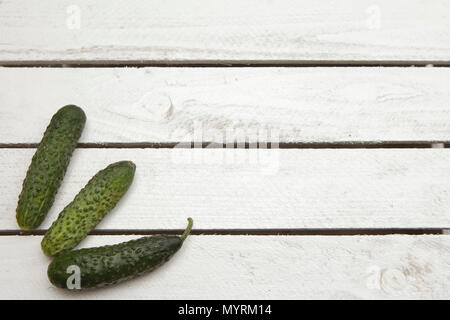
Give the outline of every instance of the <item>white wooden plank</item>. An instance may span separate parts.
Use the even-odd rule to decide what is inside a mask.
[[[177,254],[166,264],[151,274],[107,288],[82,292],[66,291],[53,287],[47,279],[46,272],[50,260],[40,252],[40,236],[0,236],[0,249],[2,256],[0,267],[0,286],[8,289],[0,291],[0,299],[313,299],[450,299],[450,236],[396,236],[339,236],[335,237],[309,236],[191,236]],[[116,243],[133,238],[129,236],[90,236],[83,243],[84,247]]]
[[[302,60],[306,61],[329,60],[363,61],[368,60],[448,60],[450,51],[450,4],[444,0],[429,1],[413,0],[378,0],[342,1],[324,0],[320,1],[292,0],[267,1],[251,0],[220,1],[200,0],[194,2],[179,0],[130,0],[126,2],[105,0],[92,2],[85,0],[42,1],[6,0],[0,4],[0,61],[33,60],[62,61],[105,60],[195,61],[238,60],[253,61]]]
[[[88,117],[86,128],[80,142],[153,142],[204,141],[223,142],[225,135],[227,141],[258,141],[270,140],[284,142],[398,141],[450,141],[450,93],[448,89],[450,68],[141,68],[46,69],[36,68],[0,68],[0,143],[38,143],[53,113],[63,105],[74,103],[83,107]]]
[[[182,229],[188,215],[195,219],[197,229],[322,228],[450,228],[450,149],[320,149],[316,150],[302,149],[257,150],[235,149],[82,149],[76,150],[55,203],[41,228],[47,228],[60,212],[96,172],[113,162],[121,160],[133,160],[137,166],[136,176],[132,186],[116,208],[98,225],[99,229]],[[15,210],[23,179],[34,149],[0,149],[0,195],[0,209],[0,229],[16,229]]]

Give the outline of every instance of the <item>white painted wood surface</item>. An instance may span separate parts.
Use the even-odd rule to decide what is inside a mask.
[[[0,236],[0,250],[2,257],[0,268],[0,287],[9,289],[0,291],[0,298],[17,299],[208,299],[305,299],[315,298],[326,299],[448,299],[450,292],[450,236],[396,236],[341,236],[335,237],[311,236],[191,236],[171,260],[153,273],[112,287],[79,293],[57,289],[47,280],[46,271],[50,260],[40,252],[40,236]],[[134,238],[130,236],[90,236],[83,243],[83,247],[111,244]]]
[[[197,229],[326,228],[450,228],[450,214],[450,149],[324,149],[313,150],[305,149],[254,150],[236,149],[76,149],[63,183],[48,217],[41,227],[46,228],[95,173],[113,162],[121,160],[133,160],[137,166],[136,176],[132,186],[116,208],[99,224],[98,229],[182,229],[188,215],[194,218]],[[0,204],[0,229],[16,229],[15,210],[23,178],[35,149],[0,149],[0,174],[2,178]]]
[[[113,161],[128,159],[138,164],[135,182],[116,208],[96,229],[114,230],[184,229],[188,215],[195,219],[194,229],[252,229],[427,228],[450,229],[450,151],[441,143],[450,141],[450,68],[302,68],[0,68],[0,145],[38,143],[51,115],[61,106],[71,103],[81,105],[89,117],[81,143],[143,143],[280,141],[284,143],[363,142],[433,142],[433,149],[274,149],[270,150],[220,149],[77,149],[54,205],[41,228],[46,229],[92,175]],[[0,64],[137,63],[314,63],[450,63],[450,3],[444,0],[314,1],[209,0],[187,1],[180,0],[78,1],[46,1],[5,0],[0,1]],[[39,250],[40,236],[0,236],[0,289],[0,299],[295,299],[304,298],[371,299],[450,299],[450,236],[446,230],[443,235],[335,236],[191,236],[177,255],[156,273],[113,287],[81,293],[67,292],[54,288],[45,277],[49,260]],[[22,182],[34,150],[0,148],[0,231],[16,230],[15,209]],[[80,246],[87,247],[121,242],[138,236],[89,236]]]
[[[188,1],[180,0],[130,0],[126,2],[105,0],[92,2],[85,0],[49,0],[43,1],[5,0],[0,3],[0,61],[84,61],[88,60],[169,61],[315,61],[420,60],[424,61],[449,60],[450,52],[450,31],[448,25],[450,17],[450,3],[445,0],[426,1],[416,0],[362,0],[358,1],[346,0],[337,2],[330,0],[313,1],[299,0],[262,1],[258,0],[237,0],[233,1],[209,0]]]
[[[124,142],[235,141],[244,141],[317,142],[369,141],[450,141],[450,135],[450,68],[137,68],[50,69],[34,68],[0,68],[0,143],[38,143],[50,118],[61,106],[72,103],[83,106],[88,119],[80,142]]]

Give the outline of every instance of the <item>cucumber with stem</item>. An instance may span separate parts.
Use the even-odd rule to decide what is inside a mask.
[[[125,280],[130,279],[153,270],[167,261],[179,250],[189,234],[193,225],[193,220],[188,218],[189,223],[186,229],[181,236],[165,235],[157,235],[144,237],[118,244],[99,247],[82,249],[72,251],[64,253],[56,257],[50,264],[47,271],[48,277],[51,283],[57,287],[67,289],[83,289],[101,287],[114,284]],[[74,270],[78,270],[78,286],[76,286],[77,280],[73,278]]]
[[[86,120],[86,116],[82,109],[74,105],[67,105],[58,110],[53,116],[33,157],[22,186],[22,190],[19,196],[18,203],[16,210],[16,219],[19,227],[26,230],[35,229],[42,223],[53,203],[56,195],[66,171],[72,154],[82,133]]]
[[[81,190],[71,203],[66,206],[53,223],[45,235],[41,243],[41,247],[44,253],[49,256],[53,256],[73,248],[86,237],[91,230],[101,221],[106,214],[112,210],[131,185],[134,177],[136,167],[134,163],[130,161],[121,161],[109,165],[92,177],[85,187]]]

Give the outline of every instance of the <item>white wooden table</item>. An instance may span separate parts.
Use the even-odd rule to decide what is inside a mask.
[[[178,299],[425,298],[450,298],[450,212],[450,150],[445,147],[450,141],[450,4],[447,0],[309,1],[214,0],[44,1],[6,0],[0,2],[0,105],[0,289],[2,299],[130,299]],[[80,246],[85,247],[114,243],[146,234],[181,232],[188,216],[194,217],[194,233],[171,261],[152,274],[110,288],[79,293],[67,292],[52,287],[45,276],[49,260],[40,252],[40,238],[57,215],[94,173],[116,160],[133,160],[137,165],[136,178],[128,194]],[[15,210],[25,172],[52,114],[65,104],[78,104],[89,118],[51,212],[39,230],[23,233],[16,226]],[[265,141],[274,142],[265,150]]]

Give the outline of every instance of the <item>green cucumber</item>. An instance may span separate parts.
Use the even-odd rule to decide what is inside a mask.
[[[76,250],[64,253],[56,257],[50,264],[47,271],[48,277],[51,283],[57,287],[67,289],[81,289],[101,287],[117,283],[137,276],[153,270],[167,261],[178,251],[189,234],[192,227],[193,221],[189,218],[189,224],[182,236],[160,235],[148,236],[114,245]],[[76,279],[72,275],[78,268],[78,287]]]
[[[49,256],[53,256],[73,248],[86,237],[89,232],[101,221],[106,214],[114,208],[117,203],[126,192],[133,181],[136,166],[133,162],[127,161],[121,161],[112,164],[97,173],[78,194],[71,203],[66,206],[46,233],[41,243],[41,247],[44,253]]]
[[[16,211],[16,217],[19,227],[26,230],[37,228],[43,221],[54,201],[58,189],[64,176],[72,154],[86,122],[86,116],[82,109],[74,105],[67,105],[58,110],[53,116],[33,157],[22,186],[22,190],[19,196],[18,205]]]

